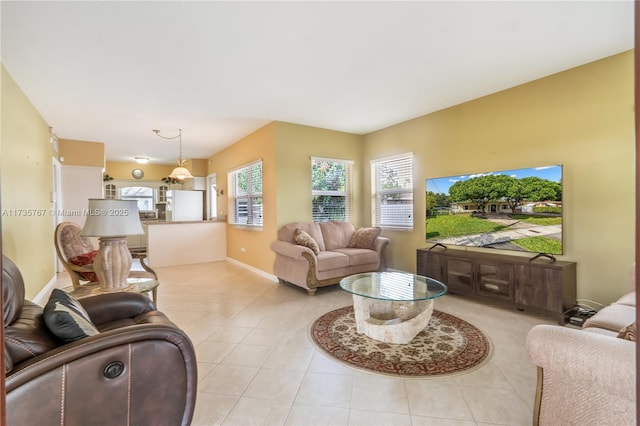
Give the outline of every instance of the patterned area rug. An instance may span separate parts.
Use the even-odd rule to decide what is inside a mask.
[[[381,342],[357,333],[353,307],[349,306],[335,310],[323,315],[311,325],[311,339],[329,355],[354,367],[379,373],[402,376],[425,377],[435,377],[464,372],[482,365],[490,358],[491,346],[488,338],[474,326],[452,315],[435,310],[427,327],[422,331],[408,344],[400,345]]]

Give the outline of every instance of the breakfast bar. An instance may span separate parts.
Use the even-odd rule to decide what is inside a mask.
[[[226,260],[226,222],[220,221],[195,221],[190,222],[148,222],[148,262],[151,267],[173,266]]]

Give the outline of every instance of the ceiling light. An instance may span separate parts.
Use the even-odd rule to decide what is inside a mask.
[[[147,157],[140,157],[136,156],[138,157],[134,157],[135,161],[140,164],[145,164],[149,162],[149,158]]]
[[[187,168],[184,167],[184,162],[186,161],[182,156],[182,143],[181,136],[183,130],[179,129],[179,135],[172,137],[167,137],[160,135],[160,130],[154,129],[153,132],[160,137],[166,139],[174,139],[179,138],[179,154],[178,167],[174,168],[174,169],[169,176],[171,178],[176,179],[179,181],[184,181],[182,180],[193,178],[193,177]]]

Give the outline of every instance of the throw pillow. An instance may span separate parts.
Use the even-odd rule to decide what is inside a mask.
[[[97,250],[80,255],[79,255],[69,259],[69,262],[77,266],[83,266],[93,264],[94,260],[97,253]],[[80,275],[86,280],[93,282],[98,282],[97,275],[93,272],[80,272]]]
[[[617,337],[623,339],[632,341],[636,342],[636,322],[634,322],[628,326],[621,329]]]
[[[360,228],[356,229],[347,247],[352,248],[375,249],[375,245],[376,239],[380,236],[381,232],[381,227],[371,227],[369,228]]]
[[[99,332],[80,303],[62,290],[58,289],[54,289],[44,309],[43,316],[44,321],[51,332],[64,342],[71,342],[86,337],[98,334]]]
[[[319,253],[319,247],[316,241],[305,231],[297,227],[294,232],[294,241],[297,245],[301,245],[307,247],[313,251],[317,256]]]

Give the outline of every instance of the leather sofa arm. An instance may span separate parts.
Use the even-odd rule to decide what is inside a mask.
[[[299,245],[290,243],[285,241],[277,240],[271,243],[270,248],[277,254],[296,259],[302,260],[306,259],[305,258],[302,253],[306,253],[312,256],[312,259],[316,259],[315,253],[310,249],[304,246]]]
[[[602,389],[607,389],[615,394],[628,392],[633,393],[635,389],[635,342],[576,329],[551,325],[537,325],[530,330],[527,337],[527,347],[530,359],[538,366],[550,370],[561,371],[564,378],[568,381],[576,383],[588,383],[595,384]]]
[[[8,407],[7,418],[14,424],[48,424],[55,418],[58,424],[76,423],[82,419],[90,419],[95,424],[164,424],[189,425],[193,414],[195,397],[197,389],[197,364],[194,348],[188,337],[161,313],[156,311],[140,315],[139,324],[107,331],[64,345],[24,362],[8,374],[5,381]]]
[[[118,320],[136,317],[146,312],[156,310],[153,302],[144,294],[129,292],[116,292],[101,294],[100,297],[89,297],[77,300],[87,312],[91,320],[96,326]]]
[[[167,341],[179,347],[182,352],[186,362],[191,362],[195,363],[196,359],[191,342],[184,332],[179,329],[165,317],[166,322],[162,323],[155,317],[156,323],[148,323],[128,326],[126,330],[121,328],[99,333],[59,347],[24,362],[7,376],[5,384],[8,392],[27,382],[44,374],[48,371],[53,370],[80,358],[91,356],[112,347],[147,341],[158,340]]]

